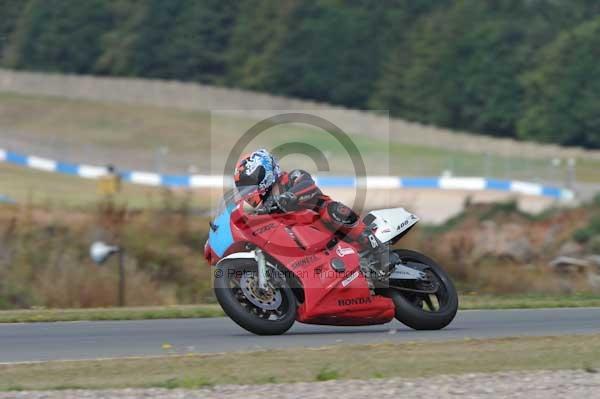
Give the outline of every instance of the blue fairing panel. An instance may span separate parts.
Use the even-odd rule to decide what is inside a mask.
[[[216,231],[209,230],[209,244],[214,252],[218,257],[222,257],[225,252],[233,243],[233,238],[230,223],[230,217],[233,207],[234,206],[228,206],[222,213],[215,218],[213,222],[217,227]]]

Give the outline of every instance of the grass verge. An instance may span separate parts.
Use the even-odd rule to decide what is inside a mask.
[[[250,352],[123,359],[51,362],[28,364],[0,365],[0,390],[90,388],[160,387],[167,388],[196,388],[219,384],[254,384],[282,382],[320,381],[334,379],[352,379],[431,376],[441,374],[457,374],[473,372],[496,372],[509,370],[572,369],[582,368],[594,373],[600,365],[600,335],[584,336],[507,338],[500,339],[392,344],[388,343],[368,345],[344,345],[315,349],[306,348]]]
[[[156,319],[221,317],[225,315],[218,304],[204,304],[202,305],[185,305],[154,307],[101,308],[81,309],[42,309],[8,310],[0,311],[0,323],[33,322],[81,321],[92,320],[133,320]],[[496,296],[488,295],[463,295],[460,299],[460,309],[465,310],[488,309],[523,309],[567,307],[600,307],[600,295],[579,294],[568,296],[525,295]]]
[[[521,294],[503,295],[473,295],[462,295],[460,298],[460,308],[464,310],[487,309],[524,309],[547,308],[584,307],[600,307],[600,295],[586,294],[562,295],[547,295],[537,294],[525,295]]]
[[[205,304],[203,305],[186,305],[154,307],[99,308],[83,309],[42,309],[10,310],[0,311],[0,323],[33,322],[81,321],[90,320],[133,320],[156,319],[191,318],[219,317],[225,315],[218,304]]]

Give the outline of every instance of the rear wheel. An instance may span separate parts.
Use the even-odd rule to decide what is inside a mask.
[[[253,259],[232,259],[222,261],[217,267],[215,271],[214,289],[217,300],[227,315],[235,322],[243,328],[255,334],[262,335],[275,335],[284,334],[293,324],[296,317],[297,301],[290,287],[275,269],[269,268],[269,279],[267,289],[261,290],[258,285],[257,262]]]
[[[435,261],[420,253],[408,250],[394,250],[404,265],[418,269],[426,273],[427,277],[425,281],[390,281],[390,288],[387,289],[386,294],[391,297],[396,307],[395,316],[397,320],[410,327],[417,330],[438,330],[447,326],[455,317],[458,307],[458,297],[457,292],[449,276]]]

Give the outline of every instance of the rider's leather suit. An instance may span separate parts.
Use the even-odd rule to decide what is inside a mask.
[[[309,173],[302,170],[297,169],[290,172],[283,172],[272,189],[263,199],[263,203],[267,204],[277,198],[292,198],[289,208],[284,210],[291,211],[297,209],[312,209],[319,212],[322,222],[343,238],[358,242],[366,249],[375,250],[383,249],[381,244],[374,236],[371,231],[352,209],[341,203],[333,200],[328,196],[322,193]]]

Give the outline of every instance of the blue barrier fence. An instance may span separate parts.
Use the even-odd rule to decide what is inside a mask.
[[[548,197],[561,200],[569,200],[573,198],[573,192],[563,188],[528,182],[508,180],[489,179],[480,177],[406,177],[384,176],[370,176],[365,179],[360,179],[350,176],[316,176],[315,180],[321,187],[338,188],[352,188],[358,185],[365,186],[370,189],[395,189],[399,188],[416,189],[469,190],[477,191],[488,190],[511,192],[519,194]],[[51,172],[77,176],[82,178],[95,179],[106,175],[108,171],[106,167],[81,164],[75,164],[34,156],[21,154],[6,150],[0,149],[0,162]],[[210,175],[168,175],[139,171],[118,171],[123,181],[131,183],[151,186],[177,188],[202,188],[221,187],[225,184],[231,184],[224,176]]]
[[[0,193],[0,203],[14,204],[16,202],[9,197],[5,195],[1,195]]]

